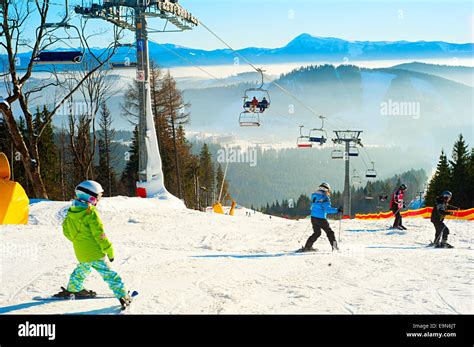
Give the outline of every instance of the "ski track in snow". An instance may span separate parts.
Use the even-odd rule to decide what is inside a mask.
[[[251,217],[245,216],[246,209],[237,209],[235,217],[201,213],[186,209],[177,203],[147,199],[117,197],[102,199],[99,209],[107,234],[114,244],[116,259],[111,266],[121,275],[129,290],[137,290],[140,294],[127,313],[140,314],[229,314],[236,313],[261,314],[310,313],[329,314],[474,314],[472,279],[474,274],[471,231],[474,222],[447,220],[451,232],[450,241],[456,249],[428,249],[423,247],[434,235],[434,229],[428,220],[406,219],[404,224],[410,229],[403,233],[394,233],[384,227],[392,221],[342,220],[341,252],[330,252],[330,246],[324,233],[314,246],[322,252],[299,255],[240,258],[203,256],[278,254],[298,249],[311,233],[310,220],[294,221],[252,213]],[[54,294],[67,284],[70,274],[77,263],[70,243],[62,234],[61,224],[69,202],[40,202],[31,206],[29,226],[0,226],[0,314],[121,314],[117,299],[39,302],[32,300],[33,296]],[[105,294],[111,292],[96,272],[86,280],[86,287]],[[330,221],[338,238],[339,221]]]

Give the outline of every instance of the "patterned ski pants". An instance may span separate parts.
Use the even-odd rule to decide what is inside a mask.
[[[82,290],[84,282],[87,277],[91,272],[92,268],[96,270],[107,284],[117,298],[121,298],[126,296],[127,292],[120,276],[114,271],[110,267],[104,260],[99,260],[93,262],[83,263],[79,263],[71,275],[67,288],[68,291],[73,292],[78,292]]]

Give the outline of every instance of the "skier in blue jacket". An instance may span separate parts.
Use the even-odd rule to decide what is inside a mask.
[[[338,247],[334,232],[331,228],[327,220],[327,214],[342,213],[342,208],[335,208],[331,206],[330,195],[330,185],[327,183],[321,183],[317,191],[311,195],[311,221],[313,229],[313,234],[308,239],[305,245],[300,251],[314,251],[312,246],[321,235],[321,229],[324,230],[327,236],[333,250],[338,250]]]

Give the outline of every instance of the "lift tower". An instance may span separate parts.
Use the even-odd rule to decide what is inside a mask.
[[[164,184],[162,165],[158,144],[151,104],[149,65],[148,34],[160,32],[179,32],[192,29],[199,24],[198,20],[185,9],[179,5],[177,0],[103,0],[98,3],[91,1],[83,1],[82,6],[75,6],[75,12],[85,17],[103,19],[121,28],[135,32],[137,57],[137,66],[136,77],[139,87],[139,122],[138,126],[139,132],[139,180],[137,184],[137,194],[142,197],[161,197],[165,198],[168,194]],[[155,18],[162,19],[164,25],[162,29],[148,29],[147,18]],[[174,24],[172,29],[168,29],[168,23]]]
[[[351,198],[350,175],[350,156],[359,156],[358,146],[363,147],[360,137],[362,131],[358,130],[335,130],[334,132],[336,136],[333,140],[334,144],[344,144],[345,146],[344,156],[345,164],[345,178],[344,183],[343,202],[344,218],[350,218],[351,214]]]

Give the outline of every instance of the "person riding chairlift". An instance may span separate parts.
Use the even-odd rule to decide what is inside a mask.
[[[266,97],[263,97],[262,101],[259,103],[260,113],[263,113],[268,106],[268,99],[267,101]]]
[[[255,112],[257,107],[258,107],[259,103],[258,99],[254,96],[250,104],[250,110],[251,112]]]

